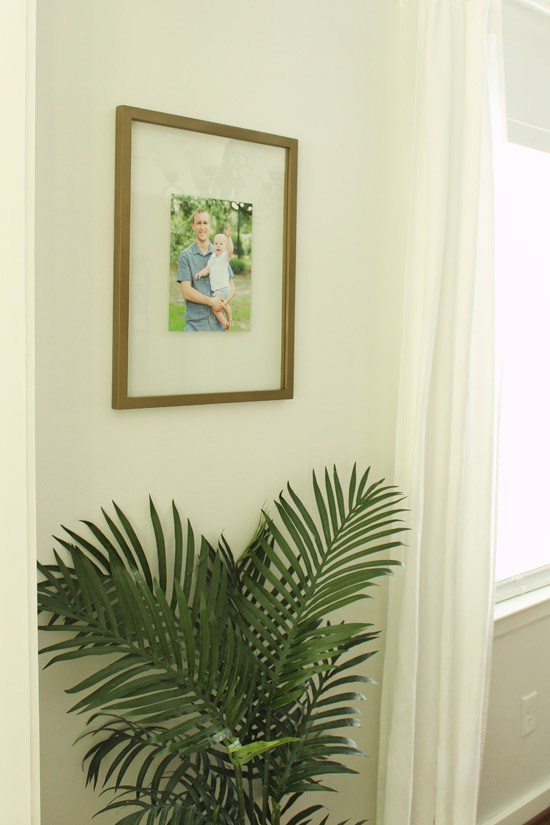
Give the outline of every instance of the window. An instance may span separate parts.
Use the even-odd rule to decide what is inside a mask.
[[[503,0],[503,38],[508,142],[497,174],[496,235],[496,260],[498,315],[502,322],[502,374],[497,527],[497,598],[503,599],[530,589],[550,585],[550,530],[545,522],[550,508],[550,0]]]
[[[540,569],[550,564],[550,531],[546,522],[550,506],[550,153],[511,143],[506,143],[497,202],[496,268],[498,288],[499,316],[502,320],[502,374],[497,527],[497,580],[509,579],[533,570],[540,571],[529,580],[536,586],[550,582],[550,565],[547,580]]]

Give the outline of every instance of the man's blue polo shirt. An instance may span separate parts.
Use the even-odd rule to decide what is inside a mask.
[[[183,250],[180,256],[178,268],[177,282],[190,281],[193,287],[206,296],[211,297],[213,293],[211,288],[209,275],[195,280],[195,275],[205,267],[214,251],[211,242],[206,253],[201,252],[195,241],[192,245]],[[210,306],[186,300],[186,321],[199,322],[212,317]],[[232,269],[228,264],[229,277],[234,278]],[[220,324],[220,329],[224,328]]]

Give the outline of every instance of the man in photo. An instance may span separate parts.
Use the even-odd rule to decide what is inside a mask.
[[[181,286],[186,307],[185,322],[185,331],[224,331],[225,327],[217,317],[231,301],[235,293],[234,277],[229,263],[227,263],[229,284],[229,291],[226,298],[213,294],[209,273],[199,278],[195,277],[206,268],[215,249],[209,239],[210,229],[210,216],[204,209],[198,209],[193,213],[192,228],[196,241],[181,252],[179,261],[177,279]]]

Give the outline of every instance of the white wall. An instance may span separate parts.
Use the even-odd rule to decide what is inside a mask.
[[[403,240],[397,233],[406,203],[407,131],[403,125],[410,113],[409,34],[399,35],[398,0],[344,0],[337,4],[288,0],[214,0],[200,4],[184,0],[39,0],[37,39],[37,232],[36,244],[37,426],[37,496],[39,557],[49,559],[52,534],[62,521],[74,527],[80,518],[97,519],[100,507],[114,498],[139,524],[145,519],[149,492],[165,514],[173,497],[197,528],[213,540],[223,528],[237,550],[255,527],[259,507],[274,497],[289,478],[300,489],[308,486],[311,470],[335,462],[347,475],[353,462],[372,463],[378,477],[392,473]],[[115,106],[126,104],[292,136],[299,139],[295,398],[291,401],[117,412],[110,409]],[[69,702],[61,690],[78,677],[68,668],[45,672],[41,686],[43,825],[87,825],[100,803],[92,791],[84,792],[77,748],[70,747],[83,723],[63,715]],[[346,793],[328,800],[339,817],[374,818],[376,758],[361,763],[361,778],[346,780]],[[376,753],[378,688],[369,688],[360,745],[368,752]],[[367,614],[380,627],[384,616],[383,589]],[[379,676],[380,658],[369,670]]]
[[[344,0],[336,5],[316,1],[216,0],[201,5],[185,0],[39,0],[37,39],[37,213],[36,217],[37,455],[38,556],[47,560],[60,521],[74,527],[81,518],[97,519],[100,507],[115,498],[137,522],[145,522],[147,494],[151,493],[164,513],[173,497],[199,530],[214,538],[223,528],[236,549],[254,527],[259,507],[276,495],[288,478],[298,487],[308,486],[311,468],[335,461],[346,473],[354,460],[373,464],[377,475],[392,473],[404,220],[407,202],[408,142],[414,78],[413,24],[398,0]],[[110,409],[115,106],[122,103],[289,135],[299,139],[297,283],[296,396],[293,401],[117,412]],[[540,654],[534,625],[496,639],[485,768],[482,780],[479,822],[488,821],[532,791],[529,776],[516,765],[519,748],[537,747],[533,764],[544,765],[544,709],[538,736],[518,744],[516,726],[519,698],[534,685]],[[42,825],[87,825],[100,803],[94,792],[82,790],[81,749],[72,747],[83,721],[64,716],[70,701],[62,691],[78,677],[69,667],[45,672],[41,685]],[[328,800],[336,816],[374,819],[376,757],[361,763],[361,777],[346,779],[345,792]],[[379,688],[370,687],[359,745],[375,755]],[[384,626],[384,594],[369,607],[369,619]],[[369,675],[380,676],[380,658],[369,667]],[[229,459],[221,458],[220,444],[228,444]],[[217,48],[208,58],[205,53],[212,39]]]
[[[505,616],[497,621],[495,630],[485,752],[481,781],[478,814],[478,822],[488,825],[522,825],[550,805],[550,604],[546,601],[532,606],[518,613]],[[521,699],[533,692],[537,692],[536,729],[522,737],[521,722]]]

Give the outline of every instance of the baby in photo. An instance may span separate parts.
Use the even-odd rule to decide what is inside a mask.
[[[210,275],[210,283],[213,295],[225,300],[230,294],[228,266],[233,253],[233,243],[231,237],[231,226],[225,230],[225,234],[217,234],[213,241],[214,252],[211,256],[207,265],[195,275],[195,279]],[[232,316],[229,304],[224,304],[223,309],[213,313],[227,332],[232,325]]]

